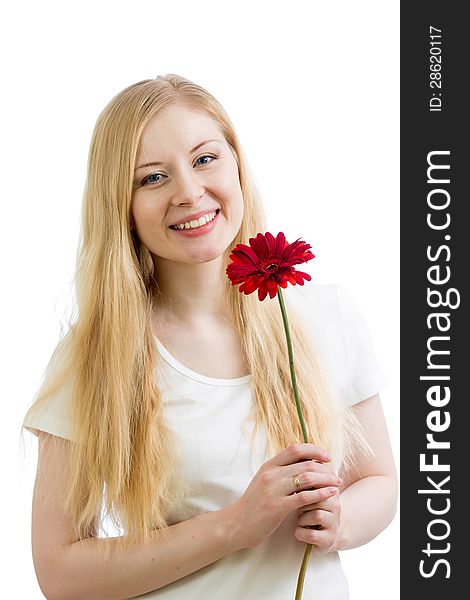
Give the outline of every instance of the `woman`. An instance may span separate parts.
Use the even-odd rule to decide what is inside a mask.
[[[39,437],[39,461],[33,503],[33,557],[39,582],[47,598],[129,598],[141,595],[168,600],[181,597],[292,599],[306,542],[314,545],[302,597],[342,600],[349,595],[337,551],[366,543],[387,526],[395,512],[396,474],[378,394],[383,379],[362,319],[353,302],[340,286],[310,284],[285,290],[295,352],[297,381],[312,444],[298,443],[302,438],[292,394],[284,333],[278,303],[239,293],[224,275],[232,248],[266,229],[261,203],[230,120],[218,102],[206,90],[175,74],[130,85],[111,101],[97,120],[91,145],[83,207],[83,228],[76,275],[78,316],[52,357],[41,389],[23,424]],[[109,516],[123,535],[109,538],[103,530],[103,514]]]

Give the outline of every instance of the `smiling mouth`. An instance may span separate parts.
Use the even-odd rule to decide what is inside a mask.
[[[220,208],[210,212],[205,215],[198,220],[194,220],[183,224],[174,225],[170,225],[169,228],[177,231],[190,230],[197,229],[206,225],[207,224],[212,222],[220,212]],[[212,218],[207,219],[210,214]]]

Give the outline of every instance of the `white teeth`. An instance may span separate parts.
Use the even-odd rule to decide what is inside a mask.
[[[193,220],[189,222],[185,222],[184,224],[178,224],[173,227],[181,230],[184,229],[191,229],[199,227],[211,221],[215,218],[216,214],[215,212],[210,212],[196,220]]]

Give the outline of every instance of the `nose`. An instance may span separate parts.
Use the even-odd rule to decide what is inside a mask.
[[[204,194],[205,188],[201,181],[200,177],[190,169],[186,169],[175,176],[175,189],[173,197],[173,203],[177,205],[186,204],[193,204]]]

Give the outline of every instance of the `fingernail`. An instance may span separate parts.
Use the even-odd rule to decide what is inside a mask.
[[[343,482],[344,481],[340,478],[337,478],[337,482],[340,486]]]
[[[338,489],[334,487],[330,487],[329,489],[328,487],[328,492],[333,495],[334,494],[335,494],[337,490]]]

